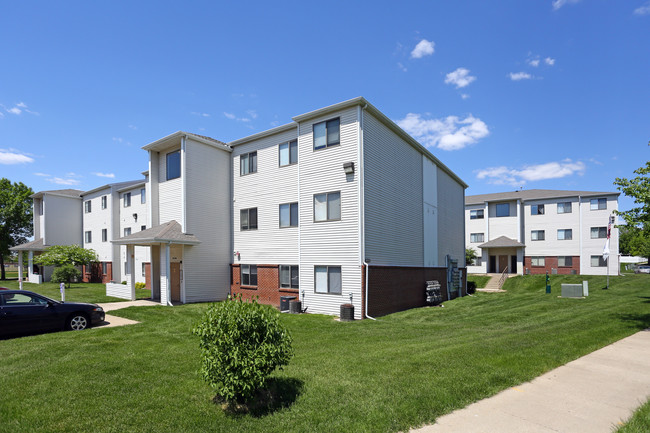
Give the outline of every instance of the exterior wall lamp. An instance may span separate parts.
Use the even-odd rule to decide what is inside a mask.
[[[347,175],[348,174],[354,174],[355,171],[354,162],[347,162],[343,164],[344,173]]]
[[[136,222],[137,222],[138,216],[138,215],[139,214],[135,213],[132,215],[135,221]]]

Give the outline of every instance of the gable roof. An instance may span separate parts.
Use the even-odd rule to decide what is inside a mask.
[[[195,245],[202,242],[192,234],[183,233],[180,224],[174,220],[168,222],[155,227],[131,234],[131,235],[112,241],[114,244],[127,245],[125,244],[140,245],[147,245],[164,243]]]
[[[178,131],[167,136],[150,143],[141,148],[145,150],[153,150],[155,151],[162,150],[174,144],[183,137],[186,137],[202,143],[225,151],[232,152],[232,148],[228,144],[210,137],[183,131]]]
[[[465,196],[465,205],[481,204],[487,202],[500,201],[515,200],[519,199],[523,201],[545,199],[573,197],[581,196],[585,197],[611,195],[620,195],[620,192],[603,192],[585,191],[532,189],[530,190],[521,190],[506,192]]]
[[[81,194],[83,196],[87,195],[109,188],[124,188],[141,183],[145,183],[144,179],[136,180],[120,182],[112,183],[103,185],[99,187],[86,191]]]
[[[75,189],[62,189],[58,190],[52,190],[40,191],[35,193],[30,196],[30,198],[42,198],[46,194],[58,196],[77,198],[80,198],[83,193],[83,191]]]
[[[513,239],[509,238],[505,236],[502,236],[477,246],[480,248],[488,248],[509,247],[523,247],[526,245]]]
[[[45,250],[50,246],[44,245],[43,238],[39,238],[39,239],[9,248],[12,251],[43,251]]]

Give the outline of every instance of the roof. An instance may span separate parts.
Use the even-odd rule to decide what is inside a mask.
[[[513,239],[509,238],[505,236],[501,236],[497,238],[477,246],[480,248],[488,248],[509,247],[525,247],[525,244],[519,242]]]
[[[141,183],[146,182],[142,179],[143,180],[136,180],[120,182],[107,184],[101,186],[84,192],[83,191],[82,196],[88,195],[111,187],[118,188],[124,188]]]
[[[620,192],[603,192],[585,191],[532,189],[530,190],[518,190],[516,191],[477,195],[470,195],[465,197],[465,205],[482,204],[486,202],[513,200],[519,199],[523,201],[558,198],[572,197],[576,197],[580,196],[585,197],[595,196],[614,195],[619,196]]]
[[[287,131],[296,129],[296,123],[291,123],[283,125],[264,131],[242,138],[230,142],[227,144],[233,147],[248,142],[268,136],[280,133]]]
[[[84,191],[73,189],[61,189],[59,190],[52,190],[40,191],[35,193],[30,196],[30,198],[40,198],[47,194],[51,195],[67,197],[76,198],[80,198]]]
[[[145,180],[141,180],[127,185],[126,185],[117,189],[117,192],[121,192],[140,187],[147,185]]]
[[[50,246],[44,245],[43,238],[39,238],[39,239],[19,245],[10,248],[10,250],[15,251],[44,251]]]
[[[178,131],[167,136],[157,140],[142,147],[145,150],[152,150],[157,151],[162,150],[175,144],[181,140],[181,138],[186,137],[210,146],[230,152],[233,150],[230,146],[223,142],[210,137],[183,131]]]
[[[122,245],[130,244],[135,245],[147,245],[165,243],[195,245],[201,243],[199,239],[192,234],[183,233],[181,226],[177,221],[173,220],[155,227],[131,234],[130,235],[111,242]]]

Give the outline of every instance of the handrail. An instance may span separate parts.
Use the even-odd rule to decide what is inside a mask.
[[[508,276],[508,268],[506,267],[502,273],[499,280],[498,285],[498,289],[500,290],[505,282]]]

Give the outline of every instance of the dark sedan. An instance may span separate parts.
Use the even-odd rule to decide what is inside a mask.
[[[0,336],[31,333],[52,330],[68,329],[73,330],[82,330],[105,321],[105,313],[99,305],[93,304],[56,301],[36,293],[23,290],[2,290],[0,294]]]

